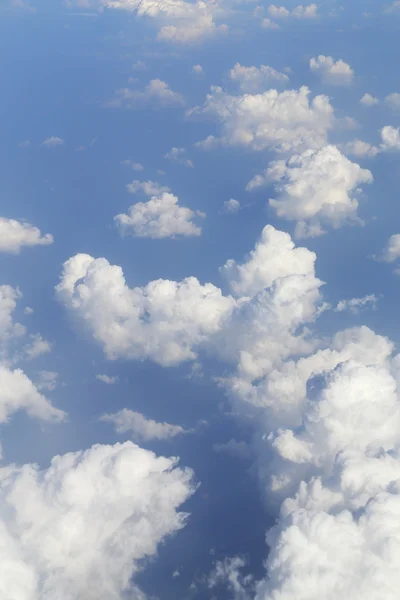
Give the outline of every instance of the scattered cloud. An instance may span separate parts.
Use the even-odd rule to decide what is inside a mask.
[[[379,104],[379,99],[375,97],[368,93],[365,93],[361,99],[360,98],[360,103],[365,106],[371,107]]]
[[[164,158],[171,161],[174,161],[187,167],[193,168],[193,162],[189,159],[185,158],[186,150],[185,148],[172,147],[165,155],[164,153]]]
[[[27,305],[24,309],[24,314],[27,315],[33,314],[34,310],[34,309],[28,306]]]
[[[54,240],[52,234],[46,234],[42,236],[41,231],[36,227],[26,222],[0,217],[0,252],[15,254],[19,254],[22,247],[32,247],[40,245],[47,245],[52,244]]]
[[[382,128],[380,133],[382,142],[381,145],[381,149],[384,151],[389,151],[393,150],[395,151],[400,150],[400,128],[395,128],[391,126],[386,126]]]
[[[137,172],[141,172],[144,170],[144,166],[140,163],[139,162],[135,162],[129,159],[125,160],[123,160],[122,163],[123,165],[128,166],[134,171]]]
[[[280,29],[280,26],[269,18],[263,18],[261,24],[262,28],[266,29],[275,30]]]
[[[43,390],[52,391],[57,388],[58,382],[58,378],[59,376],[57,372],[43,370],[39,372],[39,378],[37,382],[36,381],[36,386],[39,391]]]
[[[252,458],[253,454],[249,445],[243,441],[238,441],[234,439],[230,439],[228,442],[219,444],[213,444],[213,449],[216,453],[225,454],[233,458],[237,458],[246,459]]]
[[[347,300],[343,300],[339,301],[334,311],[339,312],[348,311],[354,314],[358,314],[361,310],[365,308],[369,308],[376,309],[376,306],[378,299],[375,294],[371,294],[365,296],[361,298],[354,298]]]
[[[30,140],[26,140],[19,143],[18,142],[18,147],[25,148],[27,148],[31,146],[31,142]]]
[[[43,354],[49,353],[51,350],[51,344],[47,341],[39,334],[33,334],[29,337],[31,338],[31,342],[24,347],[25,354],[28,360],[32,360]]]
[[[192,67],[192,72],[196,74],[200,75],[204,74],[204,70],[202,66],[199,64],[197,64]]]
[[[62,146],[66,143],[65,142],[62,138],[54,136],[50,136],[52,137],[47,138],[42,142],[42,146],[43,146],[50,149]]]
[[[122,88],[115,91],[114,98],[106,102],[104,106],[112,108],[139,109],[149,105],[154,108],[171,107],[181,107],[185,104],[183,96],[181,94],[170,89],[167,83],[159,79],[152,79],[142,92],[129,88]]]
[[[320,77],[323,83],[333,85],[348,85],[353,82],[354,72],[352,68],[346,63],[340,59],[336,61],[330,56],[319,55],[317,58],[310,58],[310,70]]]
[[[370,158],[374,157],[379,154],[381,148],[379,148],[361,140],[356,139],[349,142],[344,145],[344,151],[348,154],[356,157],[363,158],[363,157]]]
[[[314,19],[318,17],[318,9],[317,4],[311,4],[306,6],[300,5],[291,10],[287,9],[283,6],[269,5],[268,8],[268,12],[271,17],[275,19],[286,19],[290,18],[303,19]]]
[[[166,440],[188,432],[180,426],[157,422],[154,420],[146,418],[143,414],[127,409],[123,409],[118,412],[113,414],[104,414],[100,420],[113,423],[117,433],[130,433],[135,440],[147,442],[154,440]]]
[[[385,97],[385,103],[394,111],[399,111],[400,109],[400,93],[392,93]]]
[[[236,214],[240,209],[240,202],[237,200],[231,198],[231,199],[224,201],[223,208],[224,212],[230,214]]]
[[[96,377],[96,379],[106,384],[111,385],[115,384],[117,383],[119,379],[118,376],[111,376],[104,374],[97,374]]]
[[[396,261],[400,256],[400,234],[394,234],[390,236],[390,237],[381,255],[381,259],[385,262],[392,263]]]
[[[240,63],[236,63],[234,67],[229,72],[229,76],[231,80],[239,85],[241,91],[252,93],[260,91],[268,87],[273,83],[278,84],[286,84],[289,80],[287,75],[276,70],[270,66],[262,65],[258,68],[254,66],[247,67],[243,66]]]

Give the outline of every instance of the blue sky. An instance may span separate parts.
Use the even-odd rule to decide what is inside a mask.
[[[1,94],[0,182],[2,205],[0,228],[0,417],[2,456],[0,475],[0,540],[6,550],[0,600],[44,600],[89,598],[273,600],[360,598],[397,598],[400,535],[396,519],[400,511],[400,393],[398,304],[400,245],[398,209],[400,129],[400,97],[395,56],[400,25],[400,3],[322,1],[309,5],[287,0],[284,5],[252,2],[148,2],[95,0],[5,0],[0,8]],[[245,187],[258,175],[264,182],[249,192]],[[235,198],[237,210],[228,211],[228,200]],[[161,462],[172,455],[179,463]],[[170,424],[183,429],[172,434]]]

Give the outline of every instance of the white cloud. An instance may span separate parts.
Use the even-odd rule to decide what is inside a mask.
[[[17,304],[17,300],[21,298],[22,295],[19,290],[7,285],[0,285],[0,339],[3,343],[12,338],[24,335],[26,331],[24,327],[19,323],[14,323],[12,316]]]
[[[336,61],[330,56],[319,55],[317,58],[310,58],[310,68],[315,74],[319,75],[324,83],[334,85],[348,85],[352,83],[354,76],[354,72],[349,65],[340,59]]]
[[[129,432],[135,440],[141,441],[162,440],[167,440],[187,432],[182,427],[164,422],[162,423],[146,418],[143,414],[127,409],[123,409],[118,412],[113,414],[104,414],[100,420],[113,423],[117,433],[125,433]]]
[[[231,198],[231,199],[224,201],[223,205],[223,209],[225,213],[233,214],[237,213],[240,209],[240,202],[236,200]]]
[[[275,30],[280,29],[280,26],[279,25],[268,18],[263,18],[262,22],[261,23],[262,28],[267,29]]]
[[[360,98],[360,103],[366,106],[370,107],[379,104],[379,99],[375,97],[368,93],[365,93],[361,99]]]
[[[380,150],[379,148],[361,140],[355,139],[345,144],[344,149],[347,154],[362,158],[363,157],[370,158],[374,157],[379,154]]]
[[[59,137],[54,136],[50,136],[52,137],[47,138],[42,142],[42,146],[44,146],[47,148],[55,148],[64,145],[65,143],[63,139]]]
[[[0,597],[27,600],[42,598],[49,600],[80,598],[106,600],[127,595],[143,600],[145,596],[135,584],[134,578],[143,567],[143,559],[156,555],[158,544],[185,525],[186,514],[177,512],[179,507],[194,491],[191,470],[177,468],[177,460],[160,457],[131,443],[108,446],[97,445],[85,451],[54,457],[48,470],[41,470],[35,465],[11,466],[3,469],[0,478],[1,505],[8,508],[2,511],[0,526],[2,542],[2,559],[0,567]]]
[[[349,300],[343,300],[339,301],[335,309],[333,309],[337,312],[349,311],[354,314],[358,314],[362,308],[370,308],[375,309],[378,300],[375,294],[371,294],[365,296],[361,298],[353,298]]]
[[[239,85],[241,91],[251,93],[260,91],[264,88],[269,87],[271,83],[280,84],[286,84],[289,80],[288,76],[283,73],[281,73],[270,66],[262,65],[258,68],[255,66],[246,67],[241,65],[240,63],[236,63],[234,67],[229,72],[230,79]]]
[[[24,313],[25,315],[29,315],[33,313],[34,311],[34,309],[28,306],[27,305],[24,309]]]
[[[113,108],[138,109],[149,105],[155,108],[166,107],[180,107],[185,104],[183,96],[181,94],[170,89],[167,83],[159,79],[152,79],[143,91],[140,91],[128,88],[123,88],[116,90],[113,99],[105,103],[105,106]]]
[[[43,370],[39,372],[39,379],[36,383],[36,386],[39,391],[44,390],[52,391],[57,388],[58,373],[56,372]]]
[[[211,136],[202,144],[203,148],[211,147],[217,143],[260,150],[269,149],[286,152],[300,151],[310,148],[317,148],[326,143],[327,133],[333,122],[333,109],[327,97],[321,95],[310,99],[310,92],[307,87],[281,92],[273,89],[254,95],[248,94],[233,96],[226,93],[222,88],[213,86],[202,107],[196,107],[188,111],[188,116],[211,116],[220,122],[223,135],[219,140]]]
[[[371,183],[373,179],[370,171],[363,169],[357,164],[352,162],[341,153],[336,146],[328,145],[316,151],[310,150],[300,155],[294,156],[287,161],[276,161],[271,163],[265,175],[265,180],[278,182],[275,187],[279,194],[277,199],[270,199],[269,204],[276,210],[278,217],[297,221],[296,231],[298,236],[307,236],[319,235],[323,233],[323,225],[328,224],[336,228],[348,221],[357,221],[358,201],[356,197],[360,185]],[[255,183],[250,182],[248,188],[255,187]]]
[[[116,384],[118,381],[118,377],[116,376],[111,376],[104,374],[97,374],[96,377],[96,379],[106,384],[111,385]]]
[[[200,64],[197,64],[192,67],[192,72],[196,74],[200,75],[204,73],[204,69],[203,68]]]
[[[54,240],[51,234],[42,235],[40,230],[29,223],[6,218],[0,216],[0,252],[5,252],[15,254],[19,254],[22,247],[33,247],[39,245],[47,245],[52,244]]]
[[[234,307],[235,301],[230,297],[224,297],[219,289],[211,284],[201,285],[196,278],[191,277],[179,282],[158,279],[143,287],[128,288],[121,267],[110,265],[105,258],[95,259],[88,255],[78,254],[64,263],[61,281],[56,290],[58,299],[88,327],[97,341],[101,343],[108,358],[113,359],[120,357],[141,359],[148,358],[165,366],[171,366],[196,357],[196,348],[222,327],[223,321]]]
[[[392,93],[385,97],[385,102],[392,110],[396,111],[400,110],[400,93]]]
[[[391,6],[386,9],[385,9],[384,13],[386,14],[390,14],[399,12],[400,14],[400,0],[395,0],[391,5]]]
[[[140,172],[144,170],[144,166],[140,163],[139,162],[135,162],[129,159],[127,159],[122,161],[122,164],[127,166],[131,167],[133,171],[138,172]]]
[[[382,143],[381,144],[381,149],[384,151],[396,150],[400,150],[400,128],[395,128],[391,126],[384,126],[380,131]]]
[[[177,162],[187,167],[193,168],[193,162],[189,159],[185,158],[186,150],[185,148],[172,147],[165,155],[164,153],[164,158],[168,160]]]
[[[234,458],[238,458],[247,459],[252,457],[251,449],[249,445],[243,441],[238,441],[234,439],[230,439],[228,442],[219,444],[213,444],[213,450],[217,453],[221,454],[226,454]]]
[[[270,16],[276,19],[285,19],[290,18],[305,19],[314,19],[318,17],[318,9],[317,4],[314,3],[307,6],[299,5],[292,10],[289,10],[282,6],[272,5],[268,6],[268,12]]]
[[[395,262],[400,256],[400,234],[394,234],[390,236],[390,237],[382,253],[381,261],[382,260],[389,263]]]
[[[127,185],[127,189],[130,193],[135,194],[139,192],[143,192],[147,196],[151,197],[160,195],[165,192],[170,192],[170,189],[166,186],[161,185],[156,182],[150,180],[144,181],[135,180],[131,183]]]
[[[253,584],[253,577],[250,575],[245,576],[241,572],[246,565],[246,561],[241,556],[236,556],[231,558],[226,558],[220,561],[217,561],[213,570],[210,574],[207,581],[208,587],[212,589],[217,586],[223,585],[226,586],[230,593],[233,600],[249,600],[254,594],[250,594]]]
[[[32,341],[24,347],[24,351],[26,356],[28,360],[34,359],[43,354],[47,353],[51,351],[51,344],[47,341],[39,334],[32,334],[30,337]]]
[[[180,236],[190,237],[201,235],[202,229],[193,221],[197,218],[202,218],[206,215],[199,211],[193,211],[186,207],[178,206],[178,197],[169,192],[161,192],[153,196],[146,202],[139,202],[131,206],[128,214],[118,214],[113,218],[122,235],[130,234],[138,237],[161,238],[166,238]]]

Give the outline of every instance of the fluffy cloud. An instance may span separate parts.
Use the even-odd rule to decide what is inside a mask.
[[[223,209],[225,213],[233,214],[236,213],[240,210],[240,202],[234,199],[230,199],[223,202]]]
[[[319,55],[317,58],[310,58],[310,67],[311,71],[320,76],[323,82],[324,83],[334,85],[348,85],[352,83],[354,76],[354,72],[348,64],[341,60],[336,61],[330,56]]]
[[[375,97],[368,93],[365,93],[361,99],[360,98],[360,102],[362,105],[370,107],[379,104],[379,99]]]
[[[345,144],[344,149],[347,154],[355,156],[361,158],[365,157],[366,158],[371,158],[376,156],[380,152],[379,148],[361,140],[356,139]]]
[[[31,342],[25,346],[24,350],[26,357],[30,360],[34,359],[43,354],[47,353],[51,351],[51,344],[47,340],[43,339],[40,334],[33,334],[30,336]]]
[[[53,243],[53,236],[49,234],[42,235],[39,229],[28,223],[6,218],[0,218],[0,252],[4,252],[18,254],[23,247],[33,247],[39,245],[48,245]]]
[[[193,162],[189,159],[185,158],[186,150],[185,148],[172,147],[170,151],[167,152],[164,156],[167,160],[174,161],[184,165],[184,166],[193,168]]]
[[[201,285],[196,278],[191,277],[179,282],[158,279],[143,287],[128,288],[121,267],[111,265],[105,258],[95,259],[89,255],[78,254],[64,263],[61,281],[56,288],[57,296],[69,310],[85,323],[97,341],[101,343],[107,356],[111,359],[122,357],[141,359],[149,358],[165,366],[171,366],[196,357],[195,347],[221,328],[223,321],[236,304],[231,297],[224,297],[220,289],[211,284]]]
[[[278,198],[269,200],[270,205],[276,210],[278,216],[290,220],[297,220],[296,234],[301,237],[320,235],[324,232],[322,225],[326,223],[338,228],[343,222],[357,220],[358,201],[355,196],[360,185],[373,182],[372,174],[367,170],[352,162],[341,153],[337,147],[329,145],[315,151],[309,150],[300,155],[294,155],[287,161],[280,160],[271,163],[264,175],[258,176],[248,183],[247,189],[251,190],[268,182],[278,182],[275,187],[279,194]]]
[[[317,18],[318,14],[318,9],[317,4],[304,5],[299,5],[293,9],[289,10],[282,6],[270,5],[268,8],[268,12],[270,16],[276,19],[286,19],[290,17],[300,19],[312,19]]]
[[[211,136],[201,144],[203,148],[211,147],[218,143],[231,146],[246,147],[256,150],[270,149],[285,152],[302,151],[309,148],[317,148],[326,143],[327,131],[331,128],[333,121],[333,109],[327,97],[321,95],[310,99],[310,92],[307,87],[281,92],[273,89],[257,94],[248,94],[233,96],[226,93],[222,88],[213,86],[202,107],[196,107],[188,111],[188,116],[199,116],[212,117],[221,123],[222,137],[218,139]]]
[[[0,525],[2,544],[2,559],[0,567],[0,597],[27,600],[38,598],[70,600],[80,598],[103,600],[121,597],[125,593],[144,600],[144,596],[131,580],[140,569],[142,559],[155,555],[159,542],[185,525],[186,515],[176,510],[194,491],[191,471],[176,467],[177,460],[159,457],[128,442],[111,446],[96,445],[84,452],[77,452],[55,457],[46,471],[34,465],[4,467],[0,475],[1,512]]]
[[[354,314],[358,314],[361,309],[370,307],[374,309],[376,308],[377,301],[377,297],[373,294],[369,294],[361,298],[353,298],[349,300],[343,300],[339,301],[339,302],[334,310],[337,312],[349,311]]]
[[[105,106],[112,108],[116,108],[135,109],[142,108],[149,105],[155,108],[166,107],[180,107],[184,105],[184,100],[181,94],[170,89],[167,83],[159,79],[152,79],[143,91],[140,91],[128,88],[122,88],[115,91],[114,98],[106,102]]]
[[[109,376],[105,374],[97,374],[96,377],[96,379],[106,384],[111,385],[112,385],[118,382],[118,377],[116,376]]]
[[[204,218],[205,214],[200,211],[193,211],[186,207],[179,206],[177,197],[155,182],[139,182],[135,181],[127,187],[131,193],[136,193],[141,190],[152,197],[146,202],[138,202],[130,207],[128,214],[118,214],[113,218],[122,235],[129,234],[139,237],[158,238],[164,238],[180,236],[188,237],[201,235],[201,228],[193,221],[197,218]]]
[[[200,64],[197,64],[192,67],[192,72],[196,74],[201,75],[204,73],[204,69],[203,68]]]
[[[400,150],[400,128],[395,128],[391,126],[384,126],[381,130],[381,138],[382,142],[381,145],[381,149],[385,151],[396,150]]]
[[[52,137],[47,138],[42,142],[42,146],[44,146],[47,148],[54,148],[62,146],[66,143],[64,141],[62,138],[54,136],[50,136]]]
[[[392,110],[397,111],[400,109],[400,93],[392,93],[385,97],[385,102]]]
[[[252,93],[260,91],[264,88],[269,87],[271,83],[278,84],[286,84],[289,80],[287,75],[276,70],[270,66],[262,65],[258,68],[254,66],[247,67],[243,66],[239,63],[236,63],[234,67],[230,70],[229,75],[230,79],[239,85],[241,91]]]
[[[386,262],[391,263],[396,261],[400,256],[400,234],[394,234],[390,236],[390,237],[383,251],[382,250],[382,255],[381,259]]]
[[[116,431],[121,434],[129,432],[135,440],[142,441],[161,440],[165,440],[187,433],[182,427],[164,422],[162,423],[146,418],[143,414],[127,409],[123,409],[118,412],[113,414],[104,414],[100,420],[113,423]]]

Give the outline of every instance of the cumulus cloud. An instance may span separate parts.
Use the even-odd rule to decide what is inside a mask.
[[[360,185],[371,183],[373,179],[370,171],[363,169],[357,164],[352,162],[341,153],[337,147],[329,145],[317,150],[309,150],[299,155],[294,155],[287,161],[280,160],[273,162],[264,174],[255,178],[249,182],[247,189],[251,190],[268,182],[277,182],[275,186],[279,194],[277,199],[270,199],[269,203],[276,211],[278,216],[285,219],[297,221],[296,233],[300,238],[324,234],[323,225],[328,224],[336,228],[342,225],[346,221],[357,221],[358,201],[356,197]]]
[[[335,308],[335,312],[339,312],[348,311],[354,314],[358,314],[361,310],[365,308],[369,308],[376,309],[376,305],[378,299],[375,294],[370,294],[360,298],[354,298],[347,300],[340,300]]]
[[[226,558],[220,561],[217,561],[213,570],[210,574],[207,581],[209,589],[213,589],[218,586],[225,586],[229,591],[233,600],[249,600],[253,585],[253,577],[250,575],[245,576],[242,571],[246,565],[245,558],[238,556],[230,558]]]
[[[111,385],[116,384],[118,381],[118,377],[116,376],[111,376],[104,374],[97,374],[96,377],[96,379],[106,384]]]
[[[204,69],[203,68],[200,64],[197,64],[192,67],[192,72],[196,74],[200,75],[204,73]]]
[[[382,253],[381,259],[385,262],[391,263],[396,261],[400,256],[400,234],[394,234],[390,236],[390,237]]]
[[[247,67],[243,66],[239,63],[236,63],[234,67],[229,72],[229,76],[231,80],[239,85],[241,91],[252,93],[260,91],[271,85],[269,84],[284,84],[288,83],[289,79],[287,75],[278,71],[271,67],[266,65],[261,65],[260,67],[252,66]]]
[[[106,414],[101,417],[102,421],[113,423],[116,431],[121,434],[129,432],[135,440],[140,441],[165,440],[187,433],[185,429],[179,426],[170,424],[165,422],[161,423],[151,419],[146,418],[143,414],[127,409],[123,409],[118,412],[113,414]]]
[[[362,105],[370,107],[379,104],[379,99],[375,97],[368,93],[365,93],[361,99],[360,98],[360,102]]]
[[[195,224],[195,218],[204,218],[205,214],[200,211],[193,211],[186,207],[178,206],[179,198],[154,182],[142,182],[142,184],[133,182],[128,188],[133,194],[140,190],[152,195],[147,202],[138,202],[130,207],[128,214],[118,214],[113,218],[122,236],[128,234],[138,237],[159,238],[167,238],[179,236],[189,237],[201,235],[201,227]]]
[[[319,55],[317,58],[310,58],[310,70],[322,78],[322,83],[334,85],[348,85],[352,83],[354,76],[354,72],[349,65],[340,59],[336,61],[330,56]]]
[[[143,91],[136,90],[129,88],[122,88],[115,91],[114,98],[106,102],[105,106],[112,108],[138,109],[149,105],[154,108],[171,107],[180,107],[185,104],[183,96],[179,93],[171,90],[167,83],[159,79],[152,79]]]
[[[42,142],[42,146],[44,146],[47,148],[54,148],[59,147],[65,144],[64,140],[62,138],[54,136],[50,136],[52,137],[47,138]]]
[[[36,381],[36,386],[39,391],[44,390],[52,391],[57,388],[58,380],[58,373],[51,371],[43,370],[39,372],[39,378],[37,382]]]
[[[395,128],[391,126],[384,126],[381,130],[380,135],[381,133],[381,141],[382,139],[381,148],[384,151],[396,150],[394,151],[400,150],[400,128]]]
[[[267,149],[285,152],[302,151],[309,148],[318,148],[326,143],[327,133],[333,122],[333,109],[327,97],[321,95],[310,99],[310,90],[306,87],[302,87],[298,90],[290,90],[282,92],[272,89],[259,94],[229,95],[220,87],[213,86],[202,107],[196,107],[188,111],[188,117],[202,116],[215,118],[220,124],[223,132],[220,139],[210,136],[201,144],[203,148],[212,147],[218,144],[249,148],[257,151]]]
[[[318,9],[317,4],[314,3],[307,6],[299,5],[291,10],[281,6],[272,5],[268,6],[268,12],[271,17],[277,19],[285,19],[289,18],[304,19],[314,19],[318,17]]]
[[[33,334],[30,336],[31,342],[25,346],[24,351],[26,356],[28,360],[34,359],[43,354],[47,353],[51,351],[51,344],[46,340],[39,334]]]
[[[85,323],[110,359],[121,357],[141,359],[148,358],[165,366],[171,366],[196,357],[195,348],[221,327],[223,320],[232,309],[235,303],[231,297],[224,297],[220,289],[211,284],[201,285],[196,278],[190,277],[180,282],[159,279],[151,282],[147,286],[128,288],[121,267],[111,265],[105,258],[96,259],[88,255],[78,254],[64,263],[61,281],[56,288],[58,298],[70,311]]]
[[[266,29],[275,30],[280,29],[280,26],[269,18],[263,18],[262,22],[261,23],[262,28]]]
[[[164,158],[168,160],[176,162],[183,165],[187,167],[193,168],[193,162],[185,157],[186,149],[181,147],[180,148],[176,147],[172,147],[171,150],[164,154]]]
[[[158,544],[185,525],[186,515],[177,511],[179,507],[193,492],[192,471],[177,467],[177,460],[160,457],[131,443],[111,445],[97,445],[85,451],[54,457],[48,470],[40,470],[37,465],[10,466],[2,469],[0,476],[1,505],[8,508],[2,511],[0,522],[2,545],[2,559],[0,567],[0,596],[25,599],[40,598],[55,600],[61,598],[83,598],[101,600],[120,598],[125,594],[144,600],[145,596],[134,582],[134,577],[141,570],[143,559],[156,555]]]
[[[225,213],[233,214],[237,213],[240,209],[240,202],[237,200],[231,198],[231,199],[224,201],[223,205],[223,209]]]
[[[19,254],[19,253],[23,247],[32,247],[40,245],[47,245],[52,244],[54,240],[51,234],[42,235],[41,231],[36,227],[26,222],[0,217],[0,252]]]
[[[140,163],[139,162],[135,162],[129,159],[125,159],[127,160],[123,160],[122,163],[123,165],[131,167],[133,171],[138,172],[140,172],[144,170],[144,166]]]
[[[217,453],[221,454],[225,454],[234,458],[248,459],[252,457],[251,448],[246,442],[233,439],[231,439],[225,443],[221,443],[213,444],[213,450]]]
[[[361,140],[356,139],[349,142],[345,144],[344,149],[347,154],[361,158],[371,158],[377,156],[381,149],[377,147]]]
[[[392,93],[385,97],[385,102],[392,110],[397,111],[400,109],[400,93]]]

